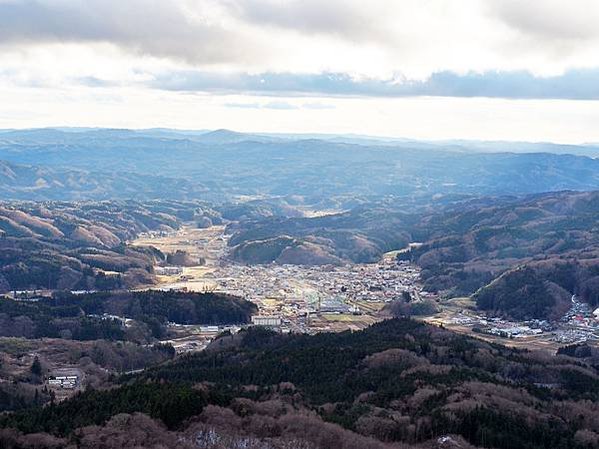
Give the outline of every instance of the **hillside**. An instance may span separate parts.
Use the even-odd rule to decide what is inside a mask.
[[[74,203],[60,202],[32,203],[0,203],[0,293],[12,290],[45,289],[86,290],[121,288],[151,282],[154,263],[167,257],[155,250],[129,247],[125,243],[143,231],[172,231],[180,226],[183,220],[198,219],[211,211],[204,203],[166,202],[156,202],[140,203],[132,201],[122,202],[115,201]]]
[[[167,335],[167,323],[216,325],[231,324],[246,324],[258,309],[254,304],[240,298],[221,294],[150,291],[131,292],[119,291],[104,292],[73,295],[66,293],[34,302],[14,301],[10,299],[0,299],[0,337],[49,338],[62,338],[78,340],[128,340],[144,344]],[[118,317],[134,320],[135,325],[123,326],[122,321],[109,317]]]
[[[564,192],[533,196],[500,205],[492,205],[473,210],[452,212],[426,217],[420,225],[427,233],[423,246],[413,250],[410,257],[423,268],[423,275],[428,289],[445,291],[451,295],[473,294],[478,288],[483,287],[475,296],[481,308],[519,318],[558,316],[569,296],[576,294],[593,305],[597,304],[597,276],[599,272],[599,233],[595,223],[599,209],[599,192],[582,193]]]
[[[362,205],[344,213],[314,218],[295,218],[267,217],[231,226],[233,254],[238,260],[249,263],[279,263],[318,264],[374,261],[387,251],[406,247],[409,242],[423,243],[399,257],[415,261],[421,268],[426,290],[441,292],[448,296],[475,295],[479,306],[493,314],[510,316],[516,319],[557,317],[567,309],[572,293],[594,306],[599,304],[599,231],[595,223],[599,212],[599,192],[559,192],[524,196],[488,197],[448,196],[433,200],[426,206],[415,205],[396,199]]]
[[[270,263],[319,264],[353,262],[373,262],[379,259],[383,252],[406,246],[412,240],[406,229],[413,220],[413,217],[390,208],[370,204],[344,213],[312,218],[293,218],[275,217],[254,221],[242,222],[228,228],[232,235],[229,243],[233,248],[233,257],[240,261],[250,263]]]
[[[517,197],[479,197],[468,195],[438,195],[431,199],[417,198],[391,197],[357,204],[347,211],[312,217],[294,216],[288,212],[237,215],[241,221],[229,225],[227,231],[232,235],[229,241],[233,256],[240,261],[250,263],[281,263],[310,264],[364,262],[372,262],[379,259],[384,252],[406,247],[409,243],[427,238],[431,230],[425,222],[430,217],[457,210],[467,210],[472,211],[492,205],[511,204]],[[261,202],[257,210],[263,210],[265,205]],[[229,215],[223,211],[224,218]]]
[[[141,174],[119,171],[98,170],[94,167],[87,169],[75,169],[64,167],[39,166],[35,160],[35,165],[15,164],[0,160],[0,200],[33,200],[37,201],[56,200],[66,201],[79,200],[140,199],[195,199],[207,196],[208,189],[200,184],[181,179],[150,174]]]
[[[289,438],[298,440],[295,445],[274,447],[341,448],[393,448],[392,442],[438,448],[436,439],[450,435],[457,444],[449,447],[470,447],[462,438],[474,445],[501,449],[582,448],[595,447],[599,440],[599,427],[593,418],[599,398],[599,375],[590,358],[550,357],[544,354],[524,352],[493,345],[407,320],[390,320],[354,333],[283,336],[259,329],[251,329],[236,336],[220,338],[208,351],[181,359],[124,379],[120,388],[103,391],[87,391],[66,402],[3,417],[3,427],[15,427],[24,432],[50,432],[65,442],[85,433],[83,426],[100,425],[97,431],[111,431],[121,438],[126,430],[115,425],[119,420],[136,421],[118,414],[142,412],[162,421],[170,431],[193,438],[208,432],[224,437],[241,436],[248,438]]]

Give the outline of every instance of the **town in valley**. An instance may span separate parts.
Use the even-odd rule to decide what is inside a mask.
[[[498,317],[490,317],[478,310],[470,298],[445,299],[436,294],[425,291],[420,280],[420,269],[417,265],[397,259],[397,251],[385,254],[377,263],[315,266],[267,264],[248,265],[235,262],[229,256],[225,226],[218,226],[202,229],[188,225],[173,233],[153,233],[141,236],[131,244],[154,246],[164,252],[184,251],[203,264],[195,266],[156,266],[158,285],[150,287],[166,290],[219,292],[243,297],[257,304],[259,312],[252,319],[252,325],[261,325],[286,333],[340,332],[346,330],[359,330],[390,316],[387,306],[394,301],[408,298],[412,303],[426,302],[435,304],[434,311],[411,317],[461,333],[515,347],[541,349],[555,352],[560,346],[585,342],[596,345],[599,340],[599,312],[573,296],[571,308],[559,321],[533,320],[518,322]],[[172,324],[171,329],[176,337],[168,341],[180,351],[194,351],[204,348],[223,330],[239,330],[239,326],[191,326]]]

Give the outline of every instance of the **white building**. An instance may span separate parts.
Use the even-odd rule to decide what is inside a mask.
[[[68,375],[64,376],[51,376],[48,380],[48,385],[65,389],[72,389],[76,388],[79,382],[79,377],[76,375]]]
[[[163,267],[157,266],[154,270],[157,275],[168,275],[166,276],[182,274],[183,270],[182,267],[171,266],[167,266]]]
[[[256,315],[251,318],[253,324],[258,326],[275,327],[281,326],[282,322],[281,317],[275,316]]]

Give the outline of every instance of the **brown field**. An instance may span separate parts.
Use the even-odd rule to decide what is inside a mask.
[[[386,304],[385,302],[365,301],[358,300],[356,301],[349,301],[347,302],[358,307],[363,311],[367,313],[377,314],[384,308]]]
[[[177,289],[186,289],[190,291],[200,292],[213,290],[218,287],[211,279],[205,279],[206,274],[213,272],[226,250],[226,238],[224,234],[225,226],[215,226],[203,229],[199,229],[189,225],[185,225],[173,235],[160,237],[149,237],[139,238],[130,243],[134,246],[149,246],[154,247],[166,254],[178,251],[184,251],[194,259],[198,260],[202,257],[205,261],[205,265],[182,267],[182,274],[169,276],[161,275],[156,276],[158,284],[150,288]]]
[[[209,228],[199,229],[189,225],[184,225],[181,229],[171,236],[157,237],[151,238],[149,237],[139,238],[131,242],[131,246],[151,246],[156,248],[165,253],[173,253],[177,251],[184,251],[194,258],[198,259],[201,257],[206,260],[206,266],[214,266],[219,260],[222,253],[226,246],[226,239],[224,233],[225,225],[213,226]]]
[[[311,329],[319,331],[341,332],[348,330],[361,330],[381,320],[381,318],[369,315],[332,314],[321,314],[323,315],[311,317]]]

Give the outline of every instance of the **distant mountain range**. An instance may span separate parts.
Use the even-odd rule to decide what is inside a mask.
[[[434,195],[466,194],[471,195],[524,194],[561,190],[599,190],[599,161],[589,156],[597,154],[595,147],[542,144],[451,142],[379,141],[371,138],[335,136],[308,138],[300,136],[244,134],[226,130],[199,132],[156,129],[148,130],[90,129],[35,129],[31,130],[6,130],[0,134],[0,158],[5,175],[0,180],[0,199],[44,199],[155,198],[171,197],[208,199],[220,201],[250,197],[293,197],[294,202],[319,208],[347,208],[360,202],[391,196],[429,199]]]
[[[9,163],[4,161],[0,161],[0,199],[23,200],[60,200],[64,201],[79,200],[138,199],[158,198],[167,199],[186,199],[207,196],[214,197],[217,192],[216,188],[210,192],[202,184],[179,178],[170,178],[156,175],[100,170],[72,169],[65,166],[39,166]]]
[[[83,139],[87,139],[91,136],[120,137],[144,137],[174,139],[186,139],[206,143],[221,144],[245,141],[260,141],[264,142],[283,141],[320,140],[337,143],[347,143],[368,146],[408,146],[414,149],[437,149],[461,152],[510,152],[521,153],[540,152],[583,155],[594,157],[599,156],[599,143],[592,142],[581,144],[559,144],[547,142],[497,141],[462,140],[420,140],[407,138],[378,136],[355,134],[297,133],[270,133],[266,132],[246,133],[226,129],[210,130],[187,130],[163,128],[132,129],[122,129],[58,127],[54,128],[39,128],[18,130],[12,129],[0,130],[0,134],[18,141],[26,139],[42,143],[64,141],[74,136],[67,136],[63,134],[77,134]]]

